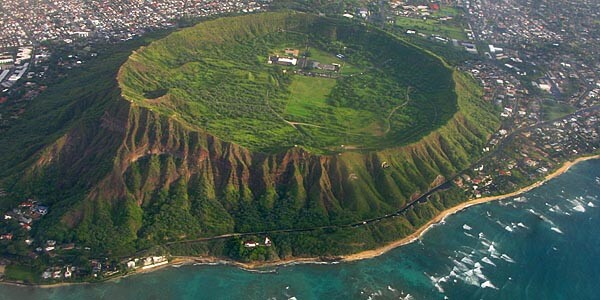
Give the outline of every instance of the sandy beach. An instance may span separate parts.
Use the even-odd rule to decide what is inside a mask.
[[[443,211],[412,234],[408,236],[376,249],[368,250],[353,254],[338,257],[336,261],[352,261],[366,259],[376,257],[396,248],[413,242],[419,238],[434,225],[440,223],[447,217],[460,211],[472,206],[492,201],[514,197],[529,191],[564,173],[571,167],[580,162],[592,159],[600,159],[600,155],[581,157],[572,161],[567,161],[559,168],[539,181],[533,184],[507,194],[471,199],[468,200],[456,206]],[[244,263],[210,257],[176,257],[173,261],[174,264],[185,263],[217,263],[230,264],[245,269],[252,269],[284,265],[289,264],[310,263],[323,262],[322,258],[296,258],[288,260],[283,260],[271,262],[260,262]]]
[[[272,267],[295,264],[312,263],[346,262],[372,258],[376,257],[396,248],[413,242],[418,239],[434,225],[439,223],[449,216],[472,206],[492,201],[514,197],[529,191],[564,173],[572,166],[580,162],[592,159],[600,159],[600,155],[595,155],[580,158],[566,162],[559,168],[539,181],[533,184],[507,194],[471,199],[468,200],[456,206],[443,211],[416,231],[408,236],[376,249],[368,250],[349,255],[327,258],[318,257],[310,258],[296,258],[267,262],[252,262],[246,263],[214,257],[206,256],[199,257],[191,256],[174,256],[169,263],[158,267],[144,270],[140,269],[124,275],[108,279],[108,281],[118,280],[128,276],[152,272],[171,266],[195,264],[204,264],[208,265],[221,264],[230,265],[249,270],[260,268]],[[45,288],[66,286],[76,284],[88,284],[84,282],[82,283],[60,283],[44,285],[37,285]],[[32,286],[21,283],[13,282],[0,282],[3,284],[8,284],[22,286]]]
[[[471,206],[493,201],[517,196],[526,192],[527,192],[564,173],[571,167],[576,164],[583,161],[600,158],[600,155],[595,155],[593,156],[582,157],[572,161],[565,162],[562,166],[552,173],[548,175],[542,180],[513,192],[506,194],[479,198],[471,199],[456,206],[443,211],[427,223],[412,234],[406,237],[379,248],[345,256],[342,257],[342,261],[351,261],[372,258],[383,254],[395,248],[411,243],[419,238],[434,225],[439,223],[447,217]]]

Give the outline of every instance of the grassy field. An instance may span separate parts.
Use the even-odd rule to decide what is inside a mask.
[[[334,145],[339,144],[357,142],[356,139],[362,139],[380,135],[382,131],[381,126],[384,122],[375,114],[368,110],[364,110],[332,106],[328,101],[329,96],[336,83],[336,79],[302,76],[296,76],[293,80],[290,86],[291,95],[284,114],[285,119],[300,127],[302,131],[312,135],[317,135]]]
[[[274,13],[215,20],[177,32],[133,54],[121,69],[119,83],[126,99],[253,150],[271,152],[299,145],[317,152],[328,152],[342,144],[353,145],[353,149],[383,149],[415,141],[446,122],[457,109],[451,71],[440,60],[385,33],[343,20],[326,19],[302,14]],[[302,53],[308,49],[310,59],[325,63],[342,65],[339,73],[313,69],[307,70],[316,73],[327,73],[335,78],[310,77],[294,74],[298,67],[267,64],[267,57],[275,53],[282,53],[284,48],[297,48]],[[339,53],[344,54],[344,60],[335,56]]]
[[[543,120],[552,120],[560,118],[571,113],[575,112],[575,108],[570,105],[565,103],[552,100],[546,100],[542,102],[542,112]]]
[[[463,13],[459,8],[442,5],[439,10],[435,11],[433,15],[435,16],[442,17],[446,16],[455,17],[461,16]]]
[[[421,19],[402,17],[396,17],[396,26],[402,27],[405,30],[414,30],[421,33],[428,34],[436,34],[447,37],[453,39],[463,40],[467,40],[467,36],[462,27],[453,20],[444,21],[440,21],[435,19]]]
[[[285,110],[285,114],[292,116],[290,117],[310,118],[314,110],[321,110],[329,106],[326,101],[332,89],[336,83],[336,79],[302,76],[295,76],[290,86],[291,97]]]
[[[14,265],[7,265],[5,271],[5,277],[10,280],[19,281],[30,283],[35,283],[39,281],[39,278],[36,271],[24,266]]]

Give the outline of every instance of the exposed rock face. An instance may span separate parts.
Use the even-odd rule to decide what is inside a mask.
[[[467,91],[473,84],[464,76],[455,71],[459,110],[448,123],[417,142],[404,146],[379,151],[363,152],[350,151],[333,155],[316,155],[295,147],[276,154],[256,153],[238,145],[224,141],[178,120],[126,101],[120,96],[116,82],[111,85],[112,90],[93,102],[76,99],[71,102],[75,117],[66,123],[62,135],[44,145],[33,157],[22,162],[25,170],[14,185],[15,190],[29,190],[31,195],[48,199],[53,208],[52,215],[63,222],[48,225],[56,232],[62,232],[64,239],[73,239],[107,251],[130,253],[136,248],[143,248],[147,240],[157,243],[191,237],[286,228],[303,228],[333,224],[346,224],[391,213],[469,165],[484,144],[496,124],[491,107],[480,100],[476,91]],[[49,187],[38,193],[28,187],[37,186],[42,182]],[[67,232],[75,232],[76,236],[68,237]]]

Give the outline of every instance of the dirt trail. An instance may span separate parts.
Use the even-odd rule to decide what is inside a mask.
[[[406,101],[403,103],[393,108],[388,115],[386,119],[387,123],[387,127],[385,131],[384,130],[384,135],[388,133],[391,129],[391,124],[390,120],[394,113],[399,109],[403,107],[409,103],[410,101],[409,92],[410,94],[410,87],[408,87],[406,91]]]

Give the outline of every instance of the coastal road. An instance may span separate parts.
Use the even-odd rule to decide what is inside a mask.
[[[540,122],[536,124],[516,129],[509,134],[499,143],[497,147],[480,158],[467,167],[448,178],[443,182],[427,191],[417,198],[409,202],[395,212],[378,217],[363,220],[347,224],[335,225],[329,225],[306,228],[294,229],[284,229],[235,233],[230,233],[217,236],[208,237],[177,241],[166,243],[165,245],[181,244],[190,243],[203,242],[228,238],[235,237],[239,237],[257,235],[265,235],[285,233],[294,233],[309,232],[318,230],[333,229],[355,228],[378,222],[385,219],[398,217],[415,204],[419,202],[426,202],[429,196],[436,192],[450,187],[453,180],[468,170],[473,168],[500,151],[519,134],[525,131],[537,128],[559,120],[572,117],[582,113],[589,112],[600,111],[600,105],[596,105],[590,107],[578,110],[575,112],[556,119]]]

